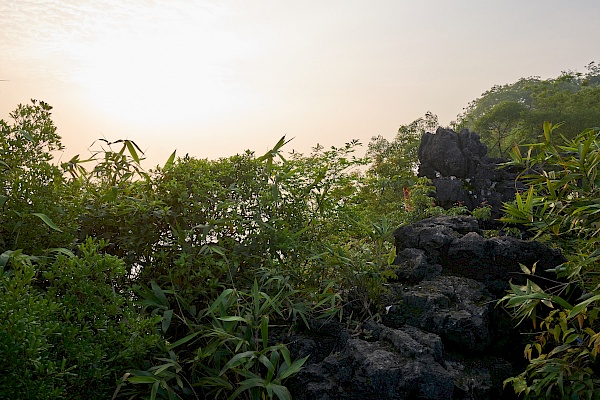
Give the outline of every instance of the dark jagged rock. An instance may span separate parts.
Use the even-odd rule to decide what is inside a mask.
[[[420,175],[427,176],[431,179],[435,178],[437,173],[444,173],[444,176],[454,176],[458,178],[469,178],[475,175],[479,165],[487,153],[487,147],[479,141],[479,136],[475,133],[464,130],[459,134],[451,130],[445,129],[439,127],[435,134],[429,133],[425,133],[422,138],[418,151],[418,155],[420,163]]]
[[[394,329],[372,322],[364,324],[362,337],[348,339],[340,351],[331,353],[320,362],[308,364],[295,378],[292,386],[293,398],[301,400],[316,399],[346,400],[379,399],[396,400],[417,398],[422,399],[452,399],[454,384],[451,374],[443,364],[443,346],[439,337],[410,327],[406,329]]]
[[[333,400],[368,399],[394,400],[407,399],[515,399],[513,392],[503,391],[502,382],[522,366],[522,348],[520,336],[509,317],[494,305],[507,288],[509,279],[521,280],[519,262],[530,267],[537,262],[538,272],[553,267],[564,260],[558,252],[538,243],[509,238],[484,239],[474,217],[455,217],[437,217],[399,228],[395,233],[397,253],[395,262],[397,279],[389,283],[389,291],[382,300],[387,306],[380,323],[371,321],[363,323],[360,334],[351,334],[338,322],[315,323],[310,330],[286,338],[295,356],[310,356],[304,369],[294,377],[291,388],[294,399],[329,399]]]
[[[489,330],[489,309],[488,304],[492,299],[484,284],[468,278],[452,276],[439,276],[430,280],[424,280],[415,285],[406,286],[398,285],[393,285],[389,301],[392,303],[382,321],[388,326],[397,327],[409,325],[440,336],[446,345],[456,350],[470,353],[475,352],[482,352],[488,349],[491,342],[491,338]]]
[[[457,204],[462,204],[471,210],[484,204],[491,205],[494,218],[500,217],[502,203],[513,200],[517,189],[523,189],[523,187],[515,183],[516,173],[506,168],[498,168],[504,160],[487,157],[487,149],[476,133],[464,129],[459,133],[439,127],[435,134],[425,133],[422,137],[418,153],[420,165],[418,175],[430,178],[436,188],[436,203],[445,208],[449,208]]]
[[[405,277],[418,273],[421,279],[431,279],[440,274],[460,276],[476,280],[485,284],[487,290],[499,297],[508,287],[508,282],[511,278],[517,282],[523,281],[519,263],[531,268],[535,263],[537,271],[544,277],[545,271],[565,261],[558,249],[551,249],[538,242],[522,240],[508,236],[485,239],[475,218],[468,216],[459,216],[453,217],[441,216],[423,220],[416,223],[398,228],[394,233],[397,255],[395,263],[401,267],[397,272],[398,276]],[[418,253],[425,257],[407,259],[406,255]],[[418,270],[411,266],[411,262],[419,262]],[[424,275],[424,271],[437,271],[431,275]]]

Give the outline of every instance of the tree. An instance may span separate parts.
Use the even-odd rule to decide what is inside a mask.
[[[36,254],[50,247],[59,247],[72,239],[75,226],[75,210],[78,206],[78,202],[62,201],[63,196],[72,196],[77,194],[66,190],[64,178],[59,168],[50,162],[53,158],[52,152],[62,149],[61,139],[51,118],[51,106],[41,101],[32,100],[31,104],[18,106],[14,112],[10,113],[13,124],[0,119],[0,177],[1,181],[0,192],[0,246],[11,250],[21,249],[30,254]],[[60,227],[54,223],[61,220]]]
[[[482,142],[486,143],[492,156],[504,157],[509,149],[515,144],[535,143],[542,139],[541,127],[544,121],[550,121],[556,124],[562,122],[559,132],[571,139],[589,126],[596,126],[600,120],[600,68],[593,62],[586,67],[587,72],[564,71],[557,78],[542,80],[538,77],[523,78],[512,84],[495,86],[470,103],[454,125],[458,129],[466,128],[475,131],[481,136]]]
[[[522,103],[509,101],[502,101],[491,109],[475,122],[474,129],[477,132],[489,132],[488,145],[488,150],[493,149],[493,153],[502,157],[506,156],[507,152],[516,144],[510,140],[515,140],[518,132],[523,115],[527,109]]]
[[[438,127],[438,117],[434,114],[428,111],[424,117],[417,119],[409,124],[400,126],[396,135],[391,141],[381,136],[373,137],[368,146],[367,155],[370,159],[371,163],[367,171],[367,178],[362,193],[362,203],[366,205],[364,211],[374,219],[386,217],[393,223],[400,223],[405,220],[405,201],[411,188],[417,181],[418,151],[422,135],[426,132],[435,132]],[[418,192],[414,192],[413,199],[425,199],[426,197],[415,196]]]
[[[424,117],[417,119],[409,124],[400,126],[394,139],[390,141],[381,136],[374,136],[368,146],[367,156],[371,158],[372,163],[368,170],[369,175],[382,178],[395,179],[402,177],[405,178],[411,178],[415,176],[416,171],[418,164],[418,149],[422,135],[427,132],[435,132],[439,125],[437,115],[427,111]]]

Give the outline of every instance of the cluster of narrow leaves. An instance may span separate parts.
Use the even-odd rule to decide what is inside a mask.
[[[526,346],[525,355],[529,363],[525,371],[505,382],[528,398],[596,398],[600,385],[600,321],[599,317],[600,305],[600,250],[598,235],[600,231],[600,176],[598,169],[600,162],[600,129],[588,129],[573,139],[559,137],[560,145],[555,137],[556,126],[546,123],[544,127],[544,141],[530,146],[525,156],[517,147],[513,151],[511,164],[521,166],[524,172],[520,179],[530,187],[526,192],[517,194],[515,203],[506,205],[504,222],[524,224],[540,238],[550,241],[563,249],[568,261],[556,268],[557,282],[546,281],[543,288],[532,278],[523,286],[511,285],[511,291],[500,302],[512,311],[519,321],[532,320],[535,340]],[[525,274],[534,275],[536,270],[523,267]]]

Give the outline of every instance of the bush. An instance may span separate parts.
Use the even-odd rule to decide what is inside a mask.
[[[124,279],[125,265],[119,258],[99,253],[104,243],[96,243],[89,239],[79,247],[80,255],[75,256],[64,250],[53,259],[44,260],[25,255],[20,251],[3,253],[0,271],[0,357],[3,361],[0,367],[0,393],[11,399],[110,398],[126,369],[143,361],[159,339],[152,331],[157,319],[145,317],[136,312],[129,290],[119,284]]]
[[[534,232],[537,237],[544,236],[562,248],[569,260],[554,271],[561,280],[543,289],[530,280],[522,287],[511,285],[511,291],[500,302],[512,311],[519,322],[531,319],[536,339],[525,347],[525,355],[529,363],[525,371],[505,382],[527,398],[597,398],[600,385],[600,368],[598,354],[600,350],[600,279],[600,249],[598,235],[600,224],[600,175],[597,170],[600,163],[600,129],[587,129],[572,140],[564,138],[557,144],[552,132],[556,127],[546,122],[544,126],[544,142],[532,146],[524,157],[517,147],[512,153],[512,164],[521,166],[525,171],[521,179],[530,187],[527,192],[518,194],[514,203],[505,205],[505,222],[523,224]],[[534,274],[536,269],[523,267],[525,274]],[[572,293],[583,293],[580,297]]]

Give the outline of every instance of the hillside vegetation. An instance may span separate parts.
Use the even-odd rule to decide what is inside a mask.
[[[311,320],[337,318],[352,327],[368,319],[378,319],[383,307],[380,302],[395,254],[391,238],[395,227],[434,215],[470,213],[459,204],[448,211],[434,205],[428,180],[414,176],[420,135],[437,127],[437,117],[430,113],[399,130],[394,138],[373,137],[364,158],[355,156],[358,140],[327,149],[317,145],[309,155],[286,151],[291,146],[284,137],[264,156],[249,152],[215,160],[173,155],[161,166],[146,170],[139,146],[130,140],[98,141],[93,154],[56,165],[52,153],[63,148],[51,115],[52,106],[34,99],[30,104],[17,106],[8,121],[0,120],[0,307],[0,395],[9,399],[188,398],[291,398],[285,382],[301,369],[306,359],[294,359],[285,343],[274,341],[275,332],[289,332],[309,325]],[[529,398],[593,398],[600,386],[597,357],[600,346],[598,259],[600,136],[600,75],[593,62],[584,74],[568,72],[555,79],[526,78],[511,85],[494,87],[469,105],[455,126],[477,131],[489,148],[523,170],[521,178],[530,188],[505,207],[504,223],[530,230],[539,238],[562,248],[569,261],[557,269],[557,285],[544,290],[530,281],[523,287],[514,286],[500,303],[514,314],[516,323],[531,324],[536,334],[524,350],[530,365],[505,383]],[[485,217],[485,208],[472,213]]]

